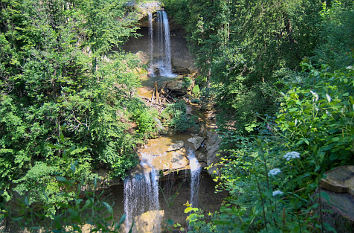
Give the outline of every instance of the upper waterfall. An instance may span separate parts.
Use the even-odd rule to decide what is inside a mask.
[[[160,76],[169,77],[177,77],[172,71],[171,52],[171,44],[169,23],[167,13],[163,10],[159,10],[161,11],[157,11],[157,20],[156,18],[157,26],[157,31],[156,29],[157,39],[157,51],[154,51],[154,35],[152,14],[149,14],[149,24],[150,46],[150,59],[149,76],[155,76],[154,68],[157,68]],[[156,60],[154,60],[154,55],[155,53],[159,54]]]

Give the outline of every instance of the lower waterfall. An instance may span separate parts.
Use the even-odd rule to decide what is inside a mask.
[[[188,158],[190,162],[191,181],[190,184],[191,189],[190,198],[190,203],[192,206],[193,207],[197,207],[198,205],[198,200],[199,188],[200,178],[201,168],[200,164],[195,156],[195,155],[194,151],[190,150],[188,150]]]
[[[153,233],[160,233],[160,228],[161,220],[158,212],[160,208],[159,201],[159,192],[158,181],[159,177],[157,171],[152,168],[148,169],[144,169],[144,173],[139,173],[131,177],[126,178],[124,182],[124,211],[126,216],[125,223],[126,232],[130,232],[129,231],[133,223],[137,221],[135,218],[147,212],[154,213],[152,218],[153,224]],[[148,163],[144,160],[140,163],[144,167]],[[133,232],[137,232],[136,227],[133,227]]]

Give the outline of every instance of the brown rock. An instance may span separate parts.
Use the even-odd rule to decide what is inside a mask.
[[[152,210],[146,212],[139,216],[135,217],[135,225],[136,231],[132,231],[135,232],[154,233],[160,232],[161,231],[160,227],[161,221],[164,215],[164,211],[162,210]]]

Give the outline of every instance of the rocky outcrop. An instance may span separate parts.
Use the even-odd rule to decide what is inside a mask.
[[[161,229],[160,223],[164,216],[164,211],[162,210],[152,210],[144,213],[140,215],[135,217],[135,223],[134,228],[135,228],[133,232],[145,232],[152,233],[159,232],[161,231],[160,227]]]
[[[175,74],[182,75],[187,75],[191,73],[192,73],[190,69],[189,68],[176,65],[176,66],[173,67],[173,71]]]
[[[163,83],[162,86],[166,93],[170,93],[174,96],[178,97],[186,95],[191,89],[191,83],[187,83],[183,78],[174,78],[176,79],[169,80]]]
[[[194,150],[197,151],[200,147],[202,144],[204,140],[204,138],[199,136],[195,136],[193,137],[188,139],[187,141],[191,143]]]
[[[354,196],[354,166],[341,166],[343,167],[338,167],[324,174],[325,178],[322,179],[320,183],[320,187],[326,190],[338,193],[348,193]]]
[[[181,149],[184,147],[184,142],[182,141],[178,141],[174,143],[175,144],[170,145],[167,151],[167,152],[180,150]]]
[[[206,133],[206,137],[199,136],[199,135],[191,137],[187,141],[191,144],[191,148],[195,151],[195,155],[199,162],[205,167],[205,166],[210,167],[207,172],[211,175],[215,174],[214,175],[219,173],[218,168],[215,164],[219,162],[220,161],[217,155],[221,141],[221,139],[217,133],[213,131],[207,131]]]
[[[354,196],[353,192],[354,184],[354,166],[342,166],[334,169],[330,171],[325,173],[324,177],[320,183],[320,190],[322,209],[323,209],[322,213],[324,221],[331,226],[338,232],[344,232],[342,233],[351,232],[354,228]]]
[[[206,146],[207,156],[207,165],[209,166],[213,165],[208,171],[209,174],[213,174],[218,173],[218,169],[215,165],[218,161],[219,163],[219,158],[216,156],[220,146],[221,140],[221,139],[217,133],[212,131],[208,131],[207,134]]]

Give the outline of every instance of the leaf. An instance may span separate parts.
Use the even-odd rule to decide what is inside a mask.
[[[198,211],[198,208],[194,208],[190,206],[188,207],[184,210],[184,213],[188,213],[192,211],[194,212]]]
[[[329,232],[337,233],[336,229],[334,228],[330,225],[328,224],[330,223],[324,222],[324,228]]]
[[[125,222],[126,216],[127,215],[123,214],[122,217],[121,217],[119,222],[118,225],[119,227],[122,223],[123,225],[124,220]]]
[[[193,208],[191,207],[187,207],[184,211],[184,213],[188,213],[192,211]]]
[[[111,206],[107,203],[106,202],[102,202],[102,204],[106,207],[107,211],[111,214],[113,214],[113,210]]]
[[[132,233],[134,225],[136,224],[133,222],[131,227],[130,228],[129,233]]]
[[[167,222],[168,225],[174,225],[172,226],[177,227],[178,225],[179,224],[174,224],[174,221],[172,219],[168,219]]]
[[[60,176],[56,176],[56,180],[60,182],[67,182],[67,179],[64,177]]]

